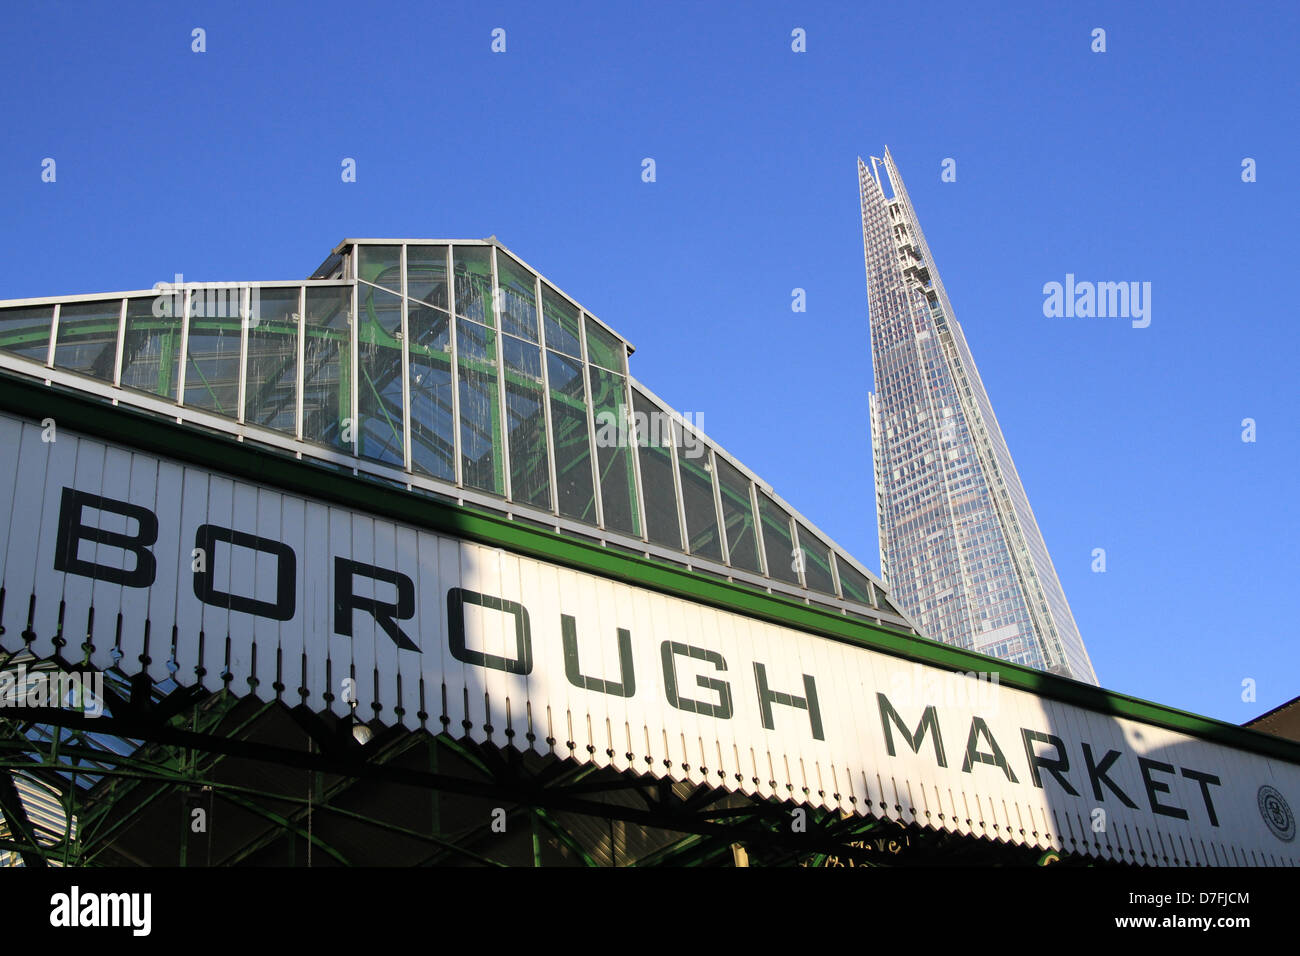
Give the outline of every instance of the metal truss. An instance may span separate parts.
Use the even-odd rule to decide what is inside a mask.
[[[1038,851],[897,825],[893,822],[833,813],[481,744],[423,731],[388,729],[373,733],[356,722],[283,704],[109,674],[105,675],[102,716],[59,707],[0,708],[0,850],[26,865],[121,866],[349,865],[622,866],[814,865],[843,866],[992,862],[1033,864]],[[34,824],[19,792],[19,781],[37,782],[59,797],[64,820]]]

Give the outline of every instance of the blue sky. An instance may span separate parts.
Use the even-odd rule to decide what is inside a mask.
[[[879,5],[754,4],[704,12],[692,4],[433,5],[320,2],[309,4],[57,4],[5,9],[0,75],[8,92],[0,153],[0,298],[146,288],[179,272],[195,281],[306,277],[342,237],[497,237],[634,343],[633,374],[680,410],[702,415],[705,430],[868,566],[879,568],[866,411],[871,375],[855,159],[892,147],[1104,686],[1238,723],[1300,694],[1300,646],[1290,619],[1300,558],[1296,470],[1300,417],[1289,285],[1296,273],[1298,7],[1294,4],[928,4],[908,12]],[[1136,330],[1123,318],[1044,318],[1042,286],[1070,273],[1083,280],[1151,282],[1151,326]],[[807,312],[791,312],[791,289],[806,289]],[[43,158],[57,160],[57,182],[41,182]],[[343,158],[356,159],[357,182],[341,182]],[[1091,572],[1093,548],[1106,549],[1107,572]],[[1258,182],[1242,183],[1243,158],[1256,160]],[[957,181],[940,182],[943,159],[956,159]],[[191,52],[193,28],[206,30],[206,53]],[[806,30],[807,52],[791,51],[792,29]],[[1245,417],[1256,419],[1257,442],[1240,440]],[[1106,53],[1091,52],[1095,27],[1106,29]],[[644,158],[655,159],[657,182],[641,181]],[[489,49],[496,27],[506,30],[506,52]],[[1257,681],[1257,700],[1242,701],[1244,679]]]

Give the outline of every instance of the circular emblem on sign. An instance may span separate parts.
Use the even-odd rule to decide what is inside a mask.
[[[1265,823],[1277,838],[1285,842],[1291,842],[1296,834],[1296,823],[1294,814],[1282,794],[1273,786],[1265,785],[1258,790],[1258,806]]]

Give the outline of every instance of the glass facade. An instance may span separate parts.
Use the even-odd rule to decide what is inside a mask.
[[[151,293],[0,303],[0,353],[7,368],[67,371],[122,401],[179,415],[192,408],[206,427],[243,426],[245,439],[281,445],[432,494],[464,500],[628,552],[657,556],[717,576],[855,613],[895,618],[873,588],[870,576],[777,498],[749,472],[628,375],[629,343],[495,242],[345,242],[315,280],[188,287]]]
[[[871,398],[871,425],[881,547],[881,567],[893,601],[915,620],[924,634],[944,642],[1095,684],[1097,680],[987,396],[893,160],[886,157],[858,163],[876,395]]]
[[[401,295],[364,283],[358,283],[358,373],[359,453],[362,457],[400,467],[405,463],[403,422],[404,394],[403,351],[403,303]],[[318,346],[330,343],[308,332],[311,343]],[[325,388],[322,398],[336,394],[335,390]],[[400,285],[400,268],[395,281]]]
[[[239,290],[233,310],[227,307],[226,314],[198,315],[191,309],[184,361],[184,405],[206,410],[225,417],[234,418],[238,416],[241,359],[242,315],[246,307],[244,290]]]
[[[714,561],[722,561],[722,546],[716,499],[714,495],[712,456],[703,444],[696,440],[686,443],[684,425],[674,421],[672,425],[687,535],[687,551]]]
[[[248,322],[245,363],[244,420],[248,423],[297,436],[300,315],[301,291],[298,287],[258,289],[258,309]]]
[[[450,319],[445,310],[408,299],[409,378],[412,467],[416,472],[447,481],[455,481],[455,452],[453,382],[451,358]]]
[[[671,437],[661,425],[668,417],[657,405],[639,391],[633,391],[634,422],[637,428],[637,442],[642,491],[644,499],[647,540],[674,549],[682,549],[681,526],[678,512]]]
[[[766,495],[760,492],[758,496],[762,535],[765,546],[766,564],[771,577],[794,584],[800,583],[801,561],[796,553],[791,533],[791,516]]]
[[[720,457],[715,462],[717,468],[723,519],[728,546],[729,562],[732,566],[757,573],[762,573],[757,544],[757,528],[751,496],[751,484],[739,470]]]
[[[0,309],[0,341],[7,352],[45,364],[48,356],[55,306],[51,305],[16,307]]]
[[[591,399],[595,425],[598,469],[605,526],[635,536],[640,534],[640,517],[632,455],[634,443],[628,440],[630,418],[627,403],[627,384],[624,376],[595,366],[589,366],[591,385]]]
[[[581,361],[548,350],[547,358],[550,382],[550,401],[556,469],[559,514],[591,524],[596,524],[595,496],[592,466],[591,439],[588,426],[587,395]]]
[[[354,436],[352,383],[358,376],[352,357],[352,297],[350,289],[336,286],[304,288],[305,317],[302,326],[303,363],[301,397],[302,439],[342,450],[351,450]],[[394,359],[390,348],[386,354],[389,370],[377,361],[365,371],[370,380],[360,389],[383,414],[382,422],[376,414],[369,424],[378,437],[368,443],[372,455],[398,441],[392,432],[396,427],[391,410],[383,409],[381,394],[389,396],[401,390],[387,381]],[[382,334],[371,325],[371,335]],[[401,417],[400,406],[395,417]]]
[[[55,339],[54,366],[112,383],[115,379],[117,345],[123,300],[67,303],[61,306]]]
[[[502,468],[503,447],[499,401],[497,355],[497,335],[492,329],[462,317],[457,317],[457,338],[460,417],[460,436],[462,479],[467,486],[498,495],[505,495],[504,476]]]
[[[443,245],[406,246],[407,264],[406,291],[408,358],[408,372],[411,466],[413,472],[449,482],[456,480],[456,454],[454,381],[447,278],[449,267],[450,247]]]
[[[507,334],[502,337],[505,377],[507,434],[510,465],[512,499],[548,510],[551,505],[549,465],[549,447],[547,441],[545,396],[540,347]]]
[[[127,300],[120,384],[124,387],[133,388],[163,396],[171,396],[177,389],[183,327],[184,323],[181,315],[155,316],[151,301],[145,299]],[[199,312],[203,312],[203,303],[199,303]]]

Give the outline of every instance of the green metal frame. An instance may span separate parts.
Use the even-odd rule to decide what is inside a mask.
[[[251,863],[350,865],[383,861],[357,852],[371,833],[399,840],[407,860],[421,864],[540,865],[561,860],[583,866],[731,865],[734,847],[743,844],[752,865],[819,864],[867,852],[870,864],[936,861],[956,852],[971,860],[1029,861],[1037,852],[876,820],[807,809],[807,826],[796,832],[790,825],[792,805],[515,752],[423,732],[385,730],[364,746],[351,737],[349,722],[271,703],[181,688],[164,693],[156,686],[110,674],[108,716],[94,719],[62,710],[26,710],[21,720],[0,719],[0,808],[12,832],[0,845],[21,855],[26,865],[237,865]],[[35,837],[9,780],[13,773],[31,774],[62,789],[66,816],[77,819],[77,833],[51,843]],[[198,804],[209,814],[208,827],[215,828],[224,808],[241,812],[248,836],[214,856],[210,833],[191,840],[190,815]],[[302,729],[306,745],[290,748],[256,742],[252,732],[276,714],[291,716]],[[258,765],[303,772],[308,786],[294,793],[231,781],[231,770],[256,783]],[[429,797],[431,812],[423,825],[409,826],[390,819],[395,808],[407,807],[412,786]],[[175,827],[167,858],[156,847],[140,856],[140,831],[154,834]],[[98,743],[108,735],[137,742],[133,753],[119,754]],[[616,832],[637,836],[640,849],[620,853]],[[93,787],[80,788],[65,777],[75,772],[99,779]],[[868,837],[893,848],[874,855],[860,843]],[[364,812],[347,805],[365,785]],[[502,830],[518,835],[523,830],[527,842],[503,840]],[[348,847],[321,834],[322,829],[345,836]],[[460,823],[448,824],[443,809],[456,809]],[[607,828],[609,839],[590,839]]]

